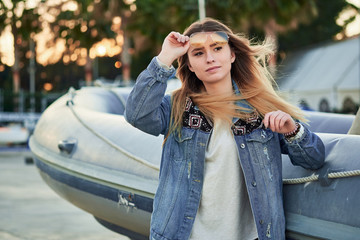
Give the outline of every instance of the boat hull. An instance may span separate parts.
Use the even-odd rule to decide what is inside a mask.
[[[47,160],[36,157],[35,163],[42,178],[47,184],[51,188],[60,196],[74,205],[93,215],[99,223],[112,230],[135,239],[148,239],[148,237],[153,198],[145,194],[139,193],[138,189],[131,189],[125,185],[111,184],[107,183],[101,179],[95,179],[82,173],[77,173],[53,164]]]
[[[115,92],[108,89],[82,89],[62,97],[49,107],[42,115],[29,142],[38,169],[45,182],[57,193],[69,202],[93,215],[99,223],[112,230],[135,239],[148,239],[153,199],[157,188],[163,138],[148,135],[133,127],[126,122],[123,115],[125,102],[128,91]],[[326,147],[326,165],[317,171],[306,170],[300,167],[293,166],[287,156],[283,155],[283,175],[285,179],[298,178],[314,175],[320,175],[321,180],[297,184],[285,184],[283,188],[285,210],[287,223],[286,228],[288,236],[297,239],[335,239],[331,236],[344,236],[336,239],[349,239],[359,236],[360,220],[360,209],[358,205],[360,180],[359,176],[335,179],[324,177],[327,173],[360,169],[359,152],[360,136],[346,135],[354,118],[353,116],[338,115],[309,112],[309,128],[313,131],[318,132]]]
[[[283,189],[284,197],[284,206],[286,217],[288,236],[297,237],[294,239],[357,239],[360,235],[360,209],[359,205],[360,193],[360,178],[359,174],[360,166],[359,156],[360,136],[354,135],[318,133],[325,145],[325,150],[326,158],[324,166],[320,169],[316,171],[310,171],[297,166],[293,166],[287,156],[283,155],[283,171],[284,185]],[[303,183],[291,184],[291,180],[304,180]],[[314,179],[317,175],[318,180],[305,180],[309,177]],[[336,175],[333,179],[331,174]],[[286,183],[288,179],[290,183]]]

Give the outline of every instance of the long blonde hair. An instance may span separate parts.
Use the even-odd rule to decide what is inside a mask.
[[[202,113],[212,120],[216,117],[228,119],[230,116],[245,119],[249,117],[249,112],[236,105],[235,102],[244,99],[249,103],[260,116],[264,116],[268,112],[280,110],[289,114],[294,118],[306,122],[302,111],[297,107],[283,100],[274,89],[276,83],[266,68],[266,60],[273,52],[273,47],[271,43],[266,40],[261,44],[252,44],[250,40],[243,36],[235,34],[225,25],[218,21],[210,18],[203,19],[205,20],[194,22],[184,31],[184,35],[190,36],[194,32],[203,32],[222,31],[227,33],[229,37],[229,45],[235,56],[235,60],[232,64],[231,69],[231,76],[239,88],[240,94],[238,95],[222,96],[210,95],[206,93],[204,85],[188,67],[188,56],[186,54],[178,58],[178,64],[177,77],[181,80],[182,84],[181,88],[173,92],[172,99],[172,108],[169,134],[170,132],[181,129],[183,115],[185,107],[186,99],[189,96]]]

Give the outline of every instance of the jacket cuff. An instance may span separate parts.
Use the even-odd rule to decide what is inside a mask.
[[[154,57],[147,68],[147,69],[153,78],[158,81],[164,83],[173,75],[174,75],[175,71],[176,71],[174,67],[172,65],[171,67],[167,69],[161,66],[156,57]]]
[[[301,123],[297,123],[299,124],[299,130],[295,136],[288,138],[285,136],[285,138],[289,143],[293,143],[292,142],[297,140],[301,140],[303,136],[305,131],[303,125]]]

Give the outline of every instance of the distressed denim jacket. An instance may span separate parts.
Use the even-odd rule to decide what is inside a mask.
[[[285,239],[285,221],[282,197],[282,161],[281,154],[288,154],[293,164],[310,169],[316,169],[322,166],[324,161],[324,145],[319,137],[304,127],[304,132],[300,139],[289,142],[280,134],[261,127],[259,119],[253,119],[249,129],[244,129],[244,124],[240,121],[235,122],[232,127],[238,150],[240,163],[242,168],[253,213],[257,228],[259,239]],[[177,239],[189,239],[201,198],[204,175],[205,153],[212,130],[212,123],[196,108],[189,98],[186,105],[181,135],[172,133],[168,137],[163,147],[159,178],[159,184],[154,200],[153,211],[151,219],[150,239],[162,240]],[[140,74],[132,91],[127,101],[125,116],[128,122],[143,131],[153,135],[166,135],[168,131],[171,111],[171,96],[165,95],[167,79],[173,74],[175,70],[162,68],[154,58],[146,69]],[[219,196],[219,204],[226,206],[226,200]]]

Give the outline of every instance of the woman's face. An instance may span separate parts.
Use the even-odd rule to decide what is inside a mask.
[[[229,45],[227,41],[217,41],[217,36],[214,37],[213,33],[207,32],[205,33],[199,33],[203,36],[195,36],[200,40],[193,43],[190,38],[190,45],[189,49],[187,53],[189,62],[188,66],[191,71],[195,73],[198,78],[202,81],[206,88],[208,84],[209,85],[217,84],[219,86],[226,81],[231,81],[231,65],[235,59],[235,54],[231,50]]]

